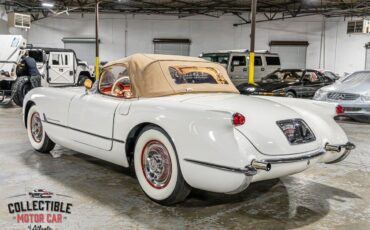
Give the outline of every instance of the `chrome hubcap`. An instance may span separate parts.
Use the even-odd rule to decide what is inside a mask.
[[[143,172],[148,183],[153,187],[159,189],[166,187],[170,180],[172,172],[172,166],[170,156],[167,149],[161,142],[157,141],[149,141],[144,147],[142,154],[142,160],[141,160]]]
[[[38,143],[41,142],[43,135],[43,129],[40,117],[38,113],[36,112],[32,114],[31,121],[31,133],[34,140],[34,141]]]

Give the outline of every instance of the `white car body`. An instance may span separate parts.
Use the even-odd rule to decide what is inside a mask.
[[[282,177],[303,171],[317,163],[335,162],[344,159],[354,146],[348,142],[346,134],[334,120],[335,112],[335,105],[324,102],[276,97],[258,97],[241,95],[236,93],[189,93],[157,97],[124,99],[87,91],[81,87],[69,88],[36,88],[28,93],[24,102],[23,113],[26,124],[29,109],[33,105],[37,106],[45,131],[53,142],[70,149],[93,156],[129,168],[130,138],[133,132],[144,125],[152,124],[165,130],[175,146],[181,171],[186,183],[192,187],[213,192],[233,194],[243,191],[252,182]],[[308,143],[291,145],[276,122],[289,119],[303,119],[315,135],[315,140]],[[244,125],[236,126],[232,124],[232,116],[237,112],[245,115],[246,121]],[[262,170],[267,164],[271,165],[271,170]]]
[[[40,108],[45,120],[43,125],[50,138],[56,143],[63,146],[125,167],[129,166],[125,151],[125,145],[129,132],[139,125],[145,123],[151,123],[162,127],[172,138],[177,150],[181,169],[187,183],[192,187],[215,192],[226,193],[234,193],[243,185],[248,178],[251,182],[276,178],[300,172],[319,162],[329,162],[339,158],[342,153],[328,152],[322,155],[296,162],[280,164],[273,164],[269,172],[262,171],[250,178],[242,174],[225,171],[188,162],[184,159],[189,159],[236,168],[243,168],[255,159],[261,161],[267,159],[288,159],[294,157],[303,157],[323,151],[327,143],[340,145],[348,142],[347,136],[333,119],[335,107],[329,104],[305,100],[291,99],[272,97],[257,97],[228,94],[198,94],[178,95],[158,98],[122,100],[99,94],[85,94],[85,88],[78,87],[65,89],[55,88],[38,88],[31,91],[25,99],[25,104],[34,103]],[[301,117],[305,120],[316,136],[317,141],[306,144],[291,146],[277,125],[275,121]],[[234,127],[231,122],[231,117],[236,111],[246,115],[246,124],[240,127]]]

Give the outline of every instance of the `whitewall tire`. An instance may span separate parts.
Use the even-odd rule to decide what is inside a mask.
[[[27,117],[27,131],[29,140],[33,148],[37,151],[43,153],[47,153],[51,151],[55,146],[55,143],[50,140],[44,129],[41,118],[41,114],[38,112],[37,107],[38,106],[34,105],[29,109]]]
[[[176,150],[168,134],[161,128],[154,126],[146,126],[140,133],[135,146],[134,157],[134,165],[137,178],[142,189],[147,196],[158,203],[165,205],[171,205],[183,201],[190,192],[190,188],[185,182],[180,169],[177,156]]]

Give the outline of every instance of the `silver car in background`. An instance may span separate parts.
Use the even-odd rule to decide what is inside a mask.
[[[315,100],[322,101],[333,102],[338,103],[337,111],[337,115],[350,117],[358,121],[370,122],[370,71],[359,71],[352,74],[344,78],[337,81],[336,83],[322,88],[317,91],[313,99]]]

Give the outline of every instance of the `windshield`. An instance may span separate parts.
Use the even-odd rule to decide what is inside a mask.
[[[333,80],[335,80],[339,78],[333,73],[329,71],[325,71],[324,74],[325,76]]]
[[[103,94],[104,94],[117,97],[129,98],[133,97],[133,94],[131,90],[131,83],[129,75],[128,70],[125,66],[115,65],[117,66],[112,66],[104,70],[100,77],[99,86],[99,91]]]
[[[204,54],[200,57],[208,61],[215,62],[228,65],[229,60],[229,56],[231,56],[227,53],[207,53],[209,54]]]
[[[303,72],[299,70],[278,70],[270,74],[263,78],[262,77],[262,82],[267,82],[265,83],[272,82],[279,82],[277,81],[286,82],[294,82],[298,80],[300,80],[301,77]]]
[[[355,72],[347,77],[341,82],[346,83],[354,84],[356,83],[361,84],[365,83],[369,84],[370,82],[370,72]]]

